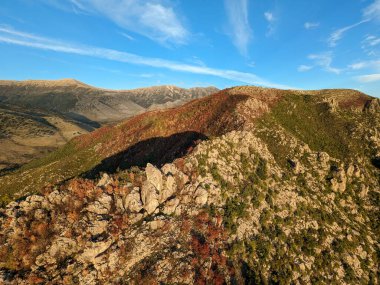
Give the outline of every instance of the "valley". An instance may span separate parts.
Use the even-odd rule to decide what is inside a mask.
[[[87,133],[103,125],[113,124],[130,117],[150,110],[175,107],[195,98],[202,97],[213,93],[218,90],[212,87],[206,88],[200,88],[184,89],[173,86],[161,86],[129,90],[116,91],[96,88],[72,79],[65,79],[53,81],[36,80],[22,81],[0,81],[0,171],[16,168],[35,158],[38,158],[64,144],[77,135]]]

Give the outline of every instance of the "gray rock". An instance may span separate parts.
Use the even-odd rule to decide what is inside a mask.
[[[65,203],[66,201],[66,195],[65,195],[57,190],[55,190],[47,196],[48,201],[53,204],[55,205],[59,205]]]
[[[119,196],[115,196],[114,199],[115,200],[115,204],[117,212],[122,213],[124,213],[126,210],[125,206],[124,208],[124,203],[122,197]]]
[[[158,195],[156,187],[148,181],[145,181],[142,186],[141,193],[141,197],[143,204],[144,209],[146,210],[148,214],[152,214],[157,208],[159,206]]]
[[[139,189],[140,188],[136,187],[125,197],[124,204],[124,208],[132,212],[136,213],[140,211],[143,207],[140,197]]]
[[[104,187],[108,186],[112,181],[112,178],[106,173],[105,172],[102,176],[102,177],[99,181],[97,185],[99,187]]]
[[[36,258],[36,262],[35,262],[37,266],[44,266],[51,265],[56,266],[57,264],[57,260],[60,260],[67,256],[69,256],[76,252],[77,252],[77,245],[76,241],[68,238],[62,237],[58,237],[52,244],[50,247],[44,254],[40,255]]]
[[[47,214],[45,210],[41,209],[36,209],[34,215],[35,219],[38,220],[43,220],[47,218]]]
[[[166,180],[165,186],[160,193],[160,197],[159,199],[160,203],[163,203],[165,201],[170,197],[176,192],[177,188],[176,182],[173,176],[168,176]]]
[[[179,203],[179,199],[177,197],[166,202],[165,206],[164,207],[162,212],[165,214],[169,215],[174,213],[175,212],[177,207]]]
[[[100,215],[103,214],[108,214],[111,208],[112,197],[104,193],[103,192],[102,196],[92,203],[87,207],[87,211]]]
[[[176,167],[173,163],[170,163],[166,164],[161,168],[162,170],[165,175],[176,175],[178,173],[178,169]]]
[[[100,219],[98,220],[93,221],[89,228],[89,232],[93,235],[98,235],[103,233],[107,231],[108,223],[108,221]]]
[[[162,175],[161,171],[152,165],[153,164],[148,163],[145,170],[146,171],[147,181],[148,181],[159,191],[163,190],[162,189],[163,183]]]
[[[85,248],[79,259],[82,261],[88,262],[95,263],[95,258],[99,255],[104,252],[112,245],[113,241],[114,240],[106,240],[108,241],[93,243],[90,246],[90,247]]]
[[[149,222],[150,229],[152,230],[156,230],[162,227],[163,227],[163,226],[165,222],[162,220],[156,220]]]
[[[208,192],[204,189],[200,187],[198,187],[195,192],[194,194],[195,198],[195,202],[200,205],[205,205],[207,203],[208,197]]]

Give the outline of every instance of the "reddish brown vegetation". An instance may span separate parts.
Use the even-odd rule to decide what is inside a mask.
[[[230,272],[230,269],[227,264],[227,259],[224,253],[225,242],[227,237],[226,233],[222,227],[216,225],[212,220],[208,213],[202,212],[197,216],[193,227],[190,244],[192,250],[194,254],[192,261],[192,265],[195,269],[196,273],[195,277],[196,284],[208,284],[212,281],[212,284],[224,284],[227,276]],[[211,264],[211,266],[205,266],[205,264]]]
[[[207,136],[212,135],[219,135],[240,127],[236,124],[240,124],[236,118],[235,111],[235,106],[240,102],[249,98],[245,95],[232,95],[224,91],[219,92],[219,93],[203,98],[192,101],[180,107],[161,111],[154,111],[135,116],[122,124],[112,127],[107,126],[97,130],[93,133],[77,137],[74,141],[80,149],[86,149],[95,145],[102,144],[99,148],[99,152],[102,157],[107,157],[127,149],[138,142],[152,138],[159,137],[167,137],[174,134],[188,131],[201,133]],[[113,137],[108,141],[106,137]],[[191,151],[192,147],[187,150]]]
[[[364,108],[370,99],[367,95],[360,93],[354,95],[356,95],[357,96],[352,95],[348,96],[342,100],[339,101],[338,104],[340,108],[345,109],[360,109],[360,110],[364,109]]]

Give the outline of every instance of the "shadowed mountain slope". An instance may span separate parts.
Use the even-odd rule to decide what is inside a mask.
[[[136,116],[124,122],[114,126],[105,126],[87,135],[80,136],[72,140],[62,148],[40,159],[27,164],[12,174],[0,177],[0,191],[25,193],[39,188],[50,183],[56,183],[89,171],[100,163],[104,159],[122,152],[138,142],[157,137],[166,137],[178,133],[190,131],[199,133],[205,136],[213,136],[222,134],[234,129],[240,128],[242,123],[236,110],[236,104],[247,99],[247,95],[231,95],[224,91],[201,99],[195,100],[177,108],[158,111],[153,111]]]
[[[0,133],[4,133],[0,138],[0,171],[16,167],[55,149],[63,144],[76,135],[86,133],[105,124],[112,124],[149,110],[162,109],[180,105],[192,99],[203,97],[219,91],[214,87],[185,89],[172,86],[162,86],[118,91],[96,88],[72,79],[65,79],[52,81],[42,80],[14,81],[0,81]],[[47,125],[47,120],[58,122],[52,125]],[[68,135],[72,130],[72,135]]]
[[[138,115],[117,125],[103,127],[89,134],[77,137],[62,148],[41,159],[33,161],[14,173],[0,178],[0,191],[4,193],[21,193],[34,192],[49,183],[56,183],[86,173],[106,159],[121,154],[137,143],[154,138],[167,137],[178,133],[191,132],[198,133],[206,137],[213,137],[222,135],[234,130],[254,129],[259,126],[267,129],[278,126],[310,145],[315,150],[332,152],[336,157],[345,158],[366,151],[369,146],[361,138],[367,134],[362,132],[370,127],[371,121],[368,110],[377,108],[378,100],[354,90],[335,90],[301,91],[271,89],[255,87],[237,87],[224,90],[210,96],[192,101],[180,107],[159,111],[153,111]],[[277,154],[276,160],[286,163],[286,153],[281,153],[282,147],[270,137],[262,137]],[[359,132],[358,138],[352,136],[353,132]]]
[[[228,89],[175,108],[144,113],[113,126],[107,126],[74,138],[62,148],[7,175],[0,177],[0,192],[4,206],[0,211],[0,282],[7,284],[51,283],[56,284],[325,284],[378,284],[380,218],[380,100],[353,90],[330,90],[306,91],[269,89],[245,86]]]

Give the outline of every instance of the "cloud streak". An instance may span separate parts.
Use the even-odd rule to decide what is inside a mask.
[[[264,13],[264,16],[266,20],[268,23],[268,27],[266,35],[268,37],[274,34],[275,30],[275,23],[277,19],[276,18],[273,13],[273,12],[268,11]]]
[[[66,10],[70,10],[77,13],[82,12],[88,14],[101,16],[106,18],[125,30],[142,35],[154,41],[164,44],[186,44],[190,35],[189,31],[185,27],[180,18],[168,1],[158,0],[148,0],[144,1],[134,0],[61,0],[58,7],[57,0],[39,0],[54,6]],[[67,4],[64,7],[62,3]]]
[[[157,58],[145,57],[130,53],[104,48],[68,43],[42,37],[12,29],[6,26],[0,26],[0,42],[15,45],[45,50],[93,57],[131,64],[146,66],[196,74],[209,75],[249,84],[265,86],[277,88],[292,89],[287,86],[271,82],[251,73],[247,73],[238,71],[212,68],[205,66],[194,65]]]
[[[298,72],[306,72],[311,70],[312,68],[313,70],[313,66],[305,65],[300,65],[297,69]]]
[[[365,8],[362,13],[362,20],[358,22],[353,24],[336,30],[332,33],[328,39],[328,43],[330,47],[335,47],[339,41],[343,38],[344,34],[350,30],[365,23],[369,22],[373,20],[378,21],[380,22],[380,0],[375,0],[373,3]]]
[[[375,0],[373,3],[366,8],[364,9],[363,13],[363,17],[367,19],[371,19],[375,20],[380,21],[380,0]]]
[[[318,28],[320,25],[320,23],[316,22],[308,22],[304,23],[304,25],[305,29],[309,30]]]
[[[228,35],[232,38],[233,43],[242,55],[247,56],[248,54],[248,48],[249,44],[252,39],[252,30],[249,23],[248,16],[248,0],[225,0],[224,2],[225,10],[227,15],[229,26],[228,31]]]
[[[346,32],[362,24],[371,21],[368,19],[366,19],[351,25],[338,29],[333,32],[328,39],[328,45],[331,47],[335,47],[337,44],[343,37]]]
[[[372,60],[368,61],[363,61],[357,62],[348,66],[350,69],[355,70],[370,69],[375,70],[380,72],[380,60]]]
[[[312,66],[310,67],[318,66],[325,70],[326,71],[331,73],[340,74],[343,70],[338,68],[332,67],[332,65],[333,57],[331,52],[327,52],[323,53],[315,54],[310,54],[308,57],[309,59],[314,61],[314,66]]]
[[[369,75],[365,75],[357,76],[356,78],[359,82],[364,83],[370,83],[378,81],[380,81],[380,74],[367,74]]]

